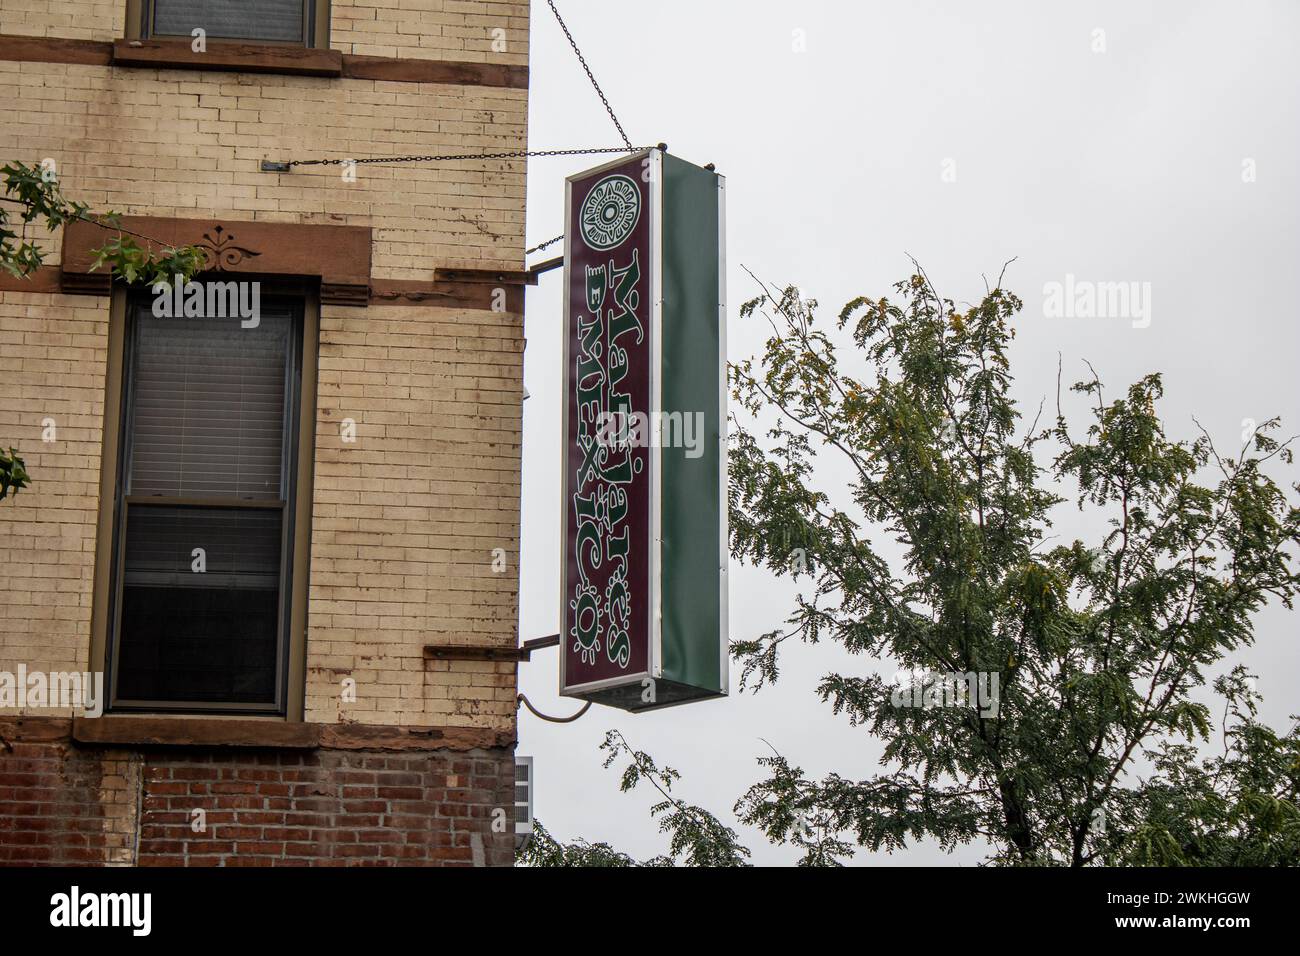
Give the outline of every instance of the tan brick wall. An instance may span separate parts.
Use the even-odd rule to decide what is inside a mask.
[[[527,91],[446,85],[0,61],[0,103],[8,104],[0,144],[3,155],[33,163],[52,158],[67,195],[122,214],[355,224],[375,228],[374,269],[383,278],[431,279],[434,266],[517,269],[523,258],[525,168],[523,162],[461,162],[420,166],[357,166],[356,183],[345,182],[338,166],[300,167],[290,175],[259,172],[261,159],[354,158],[518,149],[526,140]]]
[[[467,0],[345,0],[333,5],[331,20],[331,47],[346,53],[385,56],[419,57],[478,62],[497,62],[524,64],[528,63],[528,6],[511,0],[491,0],[485,3]]]
[[[321,320],[306,714],[307,720],[509,728],[514,720],[514,667],[473,663],[424,663],[421,647],[438,641],[509,645],[516,640],[522,352],[522,315],[416,306],[324,307]],[[522,148],[526,143],[527,92],[484,87],[0,61],[0,160],[54,158],[67,195],[129,215],[363,225],[374,229],[373,274],[379,278],[432,281],[435,267],[521,269],[524,243],[524,165],[501,162],[358,168],[357,183],[344,183],[338,167],[309,167],[283,176],[258,172],[260,159],[329,158]],[[11,561],[0,594],[0,668],[87,669],[109,310],[108,299],[0,291],[0,373],[11,389],[0,405],[0,443],[17,446],[33,476],[33,487],[0,504],[0,532]],[[332,45],[345,52],[526,64],[528,3],[491,0],[335,0]],[[0,0],[0,33],[106,40],[120,36],[123,3]],[[338,423],[348,417],[359,423],[356,444],[341,443]],[[58,444],[41,443],[41,420],[56,419]],[[357,701],[346,704],[339,693],[343,678],[356,680]],[[506,550],[507,573],[492,573],[493,548]],[[504,29],[508,53],[493,52],[491,29]],[[58,261],[58,241],[46,245],[50,264]]]
[[[0,537],[6,557],[0,583],[0,669],[12,672],[18,661],[40,671],[83,671],[88,667],[90,617],[99,490],[108,310],[103,300],[70,296],[0,292],[0,381],[6,383],[0,405],[0,444],[18,449],[34,479],[32,485],[0,503]],[[52,420],[53,430],[46,433],[45,420]]]
[[[365,309],[326,307],[321,318],[307,720],[373,723],[410,722],[495,727],[515,713],[513,665],[424,662],[421,650],[426,643],[472,643],[510,646],[515,639],[520,470],[522,333],[517,315],[481,313],[469,324],[454,310],[374,306]],[[356,682],[356,703],[343,702],[340,681],[350,677]],[[343,442],[340,428],[346,418],[355,422],[355,441]],[[504,549],[505,572],[493,572],[493,550]]]
[[[101,752],[101,775],[96,792],[99,804],[98,811],[102,818],[102,837],[88,836],[88,844],[98,844],[102,838],[106,865],[133,866],[137,861],[137,838],[142,799],[142,778],[143,762],[138,752],[110,749]]]
[[[9,35],[107,41],[123,36],[126,4],[123,0],[81,0],[75,3],[62,0],[4,0],[0,5],[0,33]]]
[[[528,3],[517,0],[331,0],[331,48],[345,53],[393,57],[404,56],[477,62],[528,63]],[[126,0],[5,0],[0,6],[0,34],[107,41],[123,37]]]

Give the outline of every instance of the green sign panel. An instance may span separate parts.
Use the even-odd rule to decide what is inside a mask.
[[[724,178],[654,148],[568,178],[566,190],[564,438],[562,494],[561,693],[637,712],[727,694],[727,598]]]

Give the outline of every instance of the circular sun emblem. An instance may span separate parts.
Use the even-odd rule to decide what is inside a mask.
[[[623,175],[611,175],[601,180],[592,187],[583,203],[580,220],[583,237],[588,246],[596,250],[605,250],[615,247],[625,240],[638,223],[641,209],[641,198],[639,188],[633,180]]]

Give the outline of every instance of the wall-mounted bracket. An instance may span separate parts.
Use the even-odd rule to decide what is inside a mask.
[[[531,653],[536,650],[559,645],[560,639],[558,634],[523,642],[522,646],[511,648],[476,647],[461,645],[426,645],[423,650],[425,660],[460,661],[526,662],[530,660]]]
[[[434,271],[434,281],[459,282],[473,282],[504,285],[537,285],[536,276],[527,271],[498,270],[437,267]]]
[[[539,263],[531,267],[527,272],[531,279],[530,284],[536,284],[537,277],[542,274],[564,266],[564,256],[559,256]]]

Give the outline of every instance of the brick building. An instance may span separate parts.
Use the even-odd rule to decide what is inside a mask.
[[[515,667],[484,652],[516,645],[521,429],[525,163],[470,161],[392,166],[309,165],[263,172],[261,162],[513,150],[526,146],[528,0],[0,0],[0,161],[46,162],[68,197],[123,214],[122,227],[157,241],[203,247],[212,280],[259,285],[258,321],[158,318],[149,290],[130,289],[91,268],[93,250],[115,234],[82,222],[45,238],[46,265],[28,280],[0,277],[0,443],[23,456],[33,484],[0,506],[6,569],[0,591],[0,677],[21,695],[0,705],[0,863],[186,865],[439,864],[508,865],[513,847]],[[72,674],[104,677],[101,717],[52,692]]]

